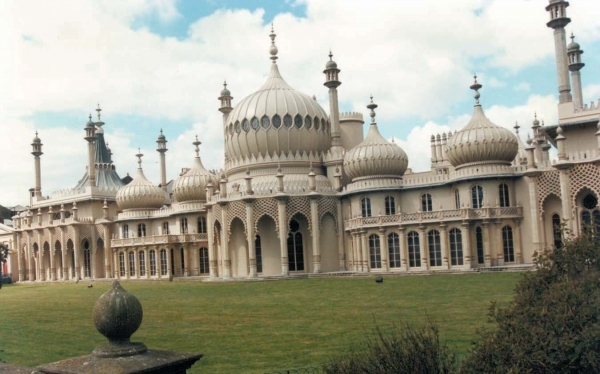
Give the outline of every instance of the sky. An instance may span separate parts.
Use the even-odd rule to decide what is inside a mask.
[[[37,130],[43,143],[42,170],[42,193],[49,196],[55,190],[74,187],[85,172],[87,148],[83,129],[89,116],[100,103],[105,133],[119,175],[133,174],[137,166],[135,155],[141,148],[145,176],[159,184],[159,170],[156,140],[161,128],[168,139],[167,180],[177,178],[182,168],[192,165],[195,135],[202,141],[201,154],[204,165],[212,170],[223,167],[222,117],[217,99],[225,78],[234,99],[233,106],[261,86],[269,72],[270,27],[272,22],[277,36],[279,70],[287,82],[298,91],[313,95],[328,113],[329,105],[323,72],[330,48],[341,71],[338,93],[341,111],[360,111],[368,118],[367,104],[371,94],[378,105],[377,120],[382,135],[395,141],[408,153],[409,165],[414,171],[425,171],[430,167],[429,139],[432,134],[460,130],[470,119],[474,102],[470,87],[475,72],[483,85],[480,102],[491,121],[511,129],[518,122],[523,140],[530,129],[534,113],[547,124],[557,123],[557,85],[553,31],[547,27],[546,0],[223,0],[52,0],[0,0],[0,134],[3,156],[0,166],[0,205],[28,205],[28,189],[34,186],[34,165],[30,144]],[[599,101],[600,89],[600,0],[572,0],[567,12],[572,21],[565,29],[574,33],[584,52],[582,77],[585,102]]]

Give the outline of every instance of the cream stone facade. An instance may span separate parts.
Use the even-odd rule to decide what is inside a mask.
[[[16,281],[49,281],[85,278],[158,279],[176,277],[204,277],[214,279],[281,277],[314,273],[366,273],[448,271],[532,266],[535,253],[562,245],[559,227],[562,223],[576,235],[588,224],[600,226],[598,199],[600,192],[600,103],[584,105],[581,90],[582,50],[577,43],[566,44],[564,27],[569,23],[566,0],[551,0],[546,8],[550,16],[547,26],[554,29],[559,95],[559,124],[546,126],[534,118],[531,137],[524,145],[514,133],[486,118],[480,99],[481,84],[474,80],[475,102],[472,118],[459,132],[431,135],[431,170],[416,173],[410,170],[410,156],[378,132],[374,99],[367,106],[370,116],[367,135],[363,136],[363,114],[339,112],[338,97],[341,71],[330,55],[323,72],[329,95],[329,113],[313,98],[293,89],[280,74],[274,31],[270,35],[270,72],[264,85],[236,105],[226,84],[219,97],[225,150],[223,169],[214,173],[203,168],[198,139],[193,142],[196,154],[191,167],[173,183],[171,192],[167,187],[165,160],[168,142],[162,132],[157,141],[161,174],[160,186],[144,177],[141,153],[137,174],[127,186],[118,176],[106,145],[99,107],[97,121],[89,120],[84,129],[89,153],[88,169],[77,186],[44,197],[41,192],[42,143],[37,134],[32,143],[36,178],[29,209],[13,218],[14,227],[1,235],[10,239],[11,253],[10,269]],[[551,161],[550,148],[556,147],[559,159]]]

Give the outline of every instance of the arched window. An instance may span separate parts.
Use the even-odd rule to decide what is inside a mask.
[[[122,236],[123,238],[127,238],[129,237],[129,233],[128,226],[127,224],[124,224],[122,228]]]
[[[392,233],[388,235],[388,244],[389,260],[389,264],[390,268],[397,268],[401,267],[400,250],[400,244],[399,237],[396,233]]]
[[[366,197],[361,199],[361,205],[362,217],[370,217],[372,216],[371,211],[371,203],[370,198]]]
[[[172,248],[170,249],[170,253],[171,275],[174,276],[175,274],[175,266],[174,253],[174,249]]]
[[[381,253],[379,236],[375,234],[369,235],[370,266],[371,269],[377,269],[381,268]]]
[[[388,196],[386,197],[385,198],[385,209],[386,215],[392,215],[396,214],[395,207],[395,200],[393,196]]]
[[[185,270],[185,255],[184,250],[185,249],[181,248],[180,249],[181,274],[184,274]]]
[[[299,225],[297,221],[293,220],[290,223],[290,229],[287,241],[288,257],[289,271],[304,271],[303,245],[302,235],[299,231]]]
[[[514,256],[514,246],[512,229],[509,225],[502,228],[502,237],[503,245],[504,259],[505,263],[511,263],[515,261]]]
[[[458,266],[463,265],[463,252],[462,235],[461,230],[455,228],[449,231],[449,237],[450,246],[451,262],[451,266]]]
[[[199,260],[200,274],[207,274],[210,272],[209,267],[209,253],[208,248],[202,246],[199,250]]]
[[[508,186],[504,183],[499,185],[499,203],[500,207],[509,207],[510,205],[509,192]]]
[[[140,276],[145,276],[146,274],[145,251],[140,251],[138,255],[139,259],[139,272]]]
[[[432,199],[432,198],[430,194],[425,194],[421,196],[421,203],[422,207],[421,208],[423,212],[428,212],[433,210]]]
[[[155,250],[150,250],[149,254],[150,268],[150,275],[152,276],[156,276],[156,254]]]
[[[412,231],[407,234],[408,244],[409,265],[412,269],[412,267],[421,267],[420,246],[420,242],[419,235],[416,231]]]
[[[86,239],[84,242],[84,277],[86,278],[90,278],[91,276],[91,255],[89,245],[89,243]]]
[[[429,259],[430,266],[442,266],[441,248],[440,233],[436,230],[431,230],[428,234]]]
[[[167,258],[167,254],[165,249],[161,249],[160,252],[160,262],[161,274],[162,276],[166,276],[168,273]]]
[[[145,237],[146,235],[146,225],[144,223],[140,223],[139,225],[138,223],[138,237]]]
[[[600,233],[600,211],[596,209],[596,210],[593,211],[592,216],[594,223],[594,228],[596,233]]]
[[[206,218],[202,216],[198,218],[198,233],[205,234],[203,233],[207,233],[207,231]]]
[[[180,221],[180,233],[183,234],[187,234],[188,232],[188,222],[187,218],[181,218]]]
[[[256,262],[257,273],[262,273],[263,271],[262,256],[262,252],[261,239],[260,235],[256,235],[255,242]]]
[[[562,247],[562,239],[561,224],[561,220],[559,215],[557,214],[553,214],[552,216],[552,220],[553,236],[554,245],[557,249]]]
[[[132,250],[130,253],[129,251],[129,272],[130,276],[135,276],[136,273],[135,268],[136,263],[135,260],[135,254]]]
[[[169,227],[169,223],[167,222],[163,222],[163,235],[168,235],[170,234]]]
[[[454,195],[455,209],[459,209],[461,208],[460,203],[460,196],[459,191],[457,188],[454,192]]]
[[[472,200],[472,207],[476,209],[481,208],[483,205],[483,196],[484,198],[483,192],[483,188],[478,185],[474,185],[476,186],[472,186],[471,190]]]
[[[123,252],[120,252],[119,255],[119,273],[121,277],[124,277],[126,275],[125,260],[125,256]]]
[[[590,210],[595,209],[598,204],[598,200],[597,199],[594,195],[590,194],[587,194],[583,199],[583,207]]]
[[[481,227],[477,227],[475,231],[476,237],[476,248],[477,254],[478,264],[484,264],[485,260],[484,252],[483,239],[483,234],[482,229]]]

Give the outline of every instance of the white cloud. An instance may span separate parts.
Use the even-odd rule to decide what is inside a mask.
[[[516,91],[521,91],[526,92],[530,91],[531,88],[530,83],[526,82],[521,82],[513,89]]]

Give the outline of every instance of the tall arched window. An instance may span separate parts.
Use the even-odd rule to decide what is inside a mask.
[[[373,234],[369,236],[370,264],[370,269],[377,269],[381,268],[381,253],[379,236],[377,234]]]
[[[157,271],[156,264],[156,254],[155,250],[150,250],[149,254],[150,270],[150,275],[152,276],[156,276],[156,269]]]
[[[510,205],[509,193],[509,189],[507,185],[503,183],[499,185],[499,203],[500,207],[509,207]]]
[[[119,255],[119,273],[121,277],[124,277],[126,275],[125,260],[125,254],[122,252],[120,252]]]
[[[136,273],[135,268],[136,263],[135,258],[135,254],[132,250],[130,253],[129,251],[129,272],[130,276],[135,276]]]
[[[454,195],[455,209],[459,209],[461,208],[460,203],[460,194],[458,189],[457,188],[454,192]]]
[[[170,233],[169,226],[169,222],[163,222],[163,235],[169,235]]]
[[[455,228],[449,231],[449,236],[450,248],[451,260],[451,266],[458,266],[463,265],[463,254],[462,235],[461,230]]]
[[[184,274],[185,270],[185,253],[183,248],[180,248],[180,250],[181,274]]]
[[[302,235],[299,231],[299,223],[293,219],[290,223],[290,229],[287,241],[288,257],[289,271],[304,271],[303,245]]]
[[[164,276],[168,275],[167,256],[166,250],[165,249],[161,249],[159,253],[160,253],[160,261],[161,275]]]
[[[502,237],[503,245],[504,259],[505,263],[511,263],[515,261],[514,256],[514,246],[512,229],[509,225],[502,228]]]
[[[207,274],[210,272],[209,267],[209,253],[208,248],[202,246],[199,250],[199,260],[200,274]]]
[[[146,235],[146,225],[144,223],[140,223],[139,225],[138,223],[138,237],[145,237]]]
[[[559,215],[557,214],[553,214],[552,219],[553,237],[554,245],[557,249],[562,247],[562,239],[561,224],[561,220]]]
[[[421,196],[421,208],[423,212],[428,212],[433,210],[432,199],[431,195],[427,193]]]
[[[170,250],[170,257],[171,271],[171,275],[174,276],[175,274],[175,263],[174,254],[174,250],[172,247]]]
[[[205,234],[203,233],[207,233],[207,231],[206,218],[202,216],[198,218],[198,233]]]
[[[395,200],[393,196],[387,196],[385,199],[385,214],[388,215],[392,215],[396,214],[395,207]]]
[[[187,234],[188,232],[188,222],[187,218],[181,218],[180,221],[180,233],[183,234]]]
[[[483,239],[483,234],[482,229],[481,227],[477,227],[475,231],[476,237],[476,248],[477,254],[478,264],[484,264],[485,260],[484,252]]]
[[[371,203],[370,198],[366,197],[361,199],[361,207],[362,217],[370,217],[372,216],[371,211]]]
[[[140,276],[146,276],[146,270],[145,253],[144,251],[140,251],[138,255],[139,261],[139,272]]]
[[[124,224],[122,228],[122,236],[123,238],[127,238],[129,237],[129,233],[128,226],[127,224]]]
[[[90,250],[89,243],[86,239],[84,242],[84,277],[89,278],[91,277],[91,255]]]
[[[436,230],[431,230],[428,234],[429,260],[431,266],[442,266],[441,248],[440,233]]]
[[[476,186],[472,186],[471,190],[472,200],[472,207],[476,209],[481,208],[483,205],[483,200],[484,196],[482,187],[478,185],[474,185]]]
[[[400,243],[398,234],[394,233],[388,234],[388,244],[389,260],[389,264],[390,268],[397,268],[401,267],[400,248]]]
[[[257,273],[262,273],[263,271],[262,256],[262,250],[261,239],[260,235],[256,235],[255,242],[256,261]]]
[[[419,233],[412,231],[407,234],[408,244],[409,265],[412,269],[412,267],[421,267],[420,246]]]

